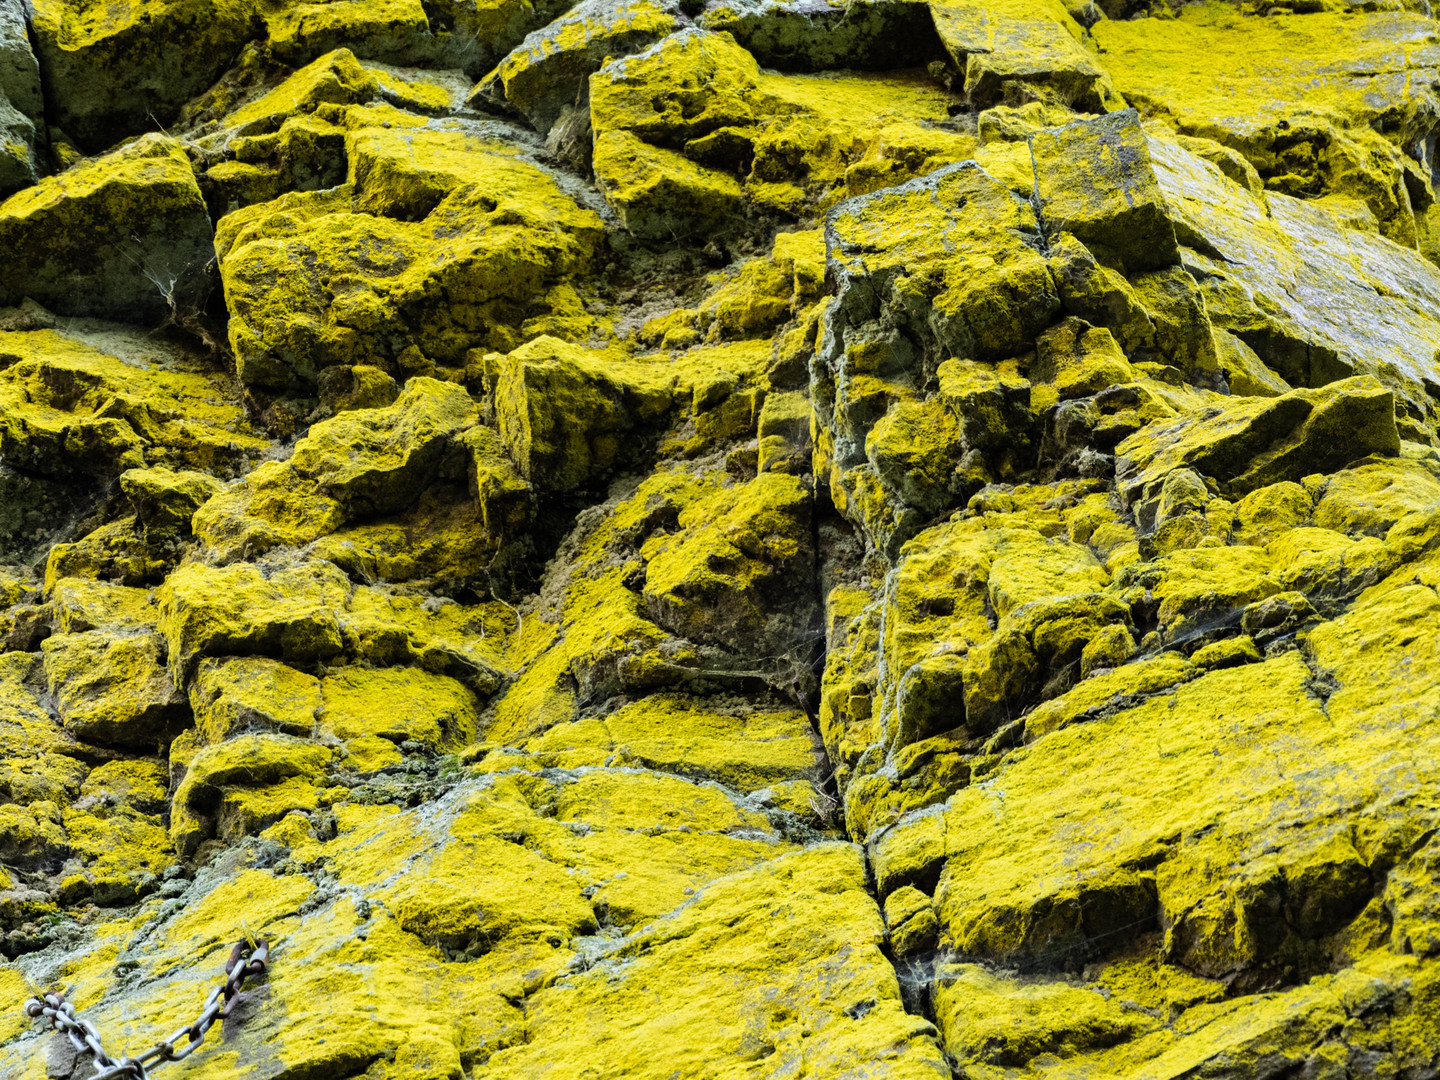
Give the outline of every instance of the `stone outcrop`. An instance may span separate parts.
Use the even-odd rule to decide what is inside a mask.
[[[1018,0],[273,0],[0,3],[0,1024],[0,1077],[83,1080],[91,1062],[20,1010],[29,995],[62,988],[113,1054],[139,1054],[194,1018],[236,939],[266,937],[273,961],[180,1070],[236,1080],[700,1080],[706,1078],[1432,1077],[1440,1070],[1440,434],[1440,219],[1435,208],[1440,25],[1424,5]]]

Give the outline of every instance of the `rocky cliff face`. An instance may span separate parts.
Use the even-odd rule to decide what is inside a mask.
[[[273,966],[191,1058],[161,1075],[240,1080],[464,1080],[778,1078],[1434,1077],[1440,1074],[1440,168],[1440,27],[1424,2],[1261,4],[1029,0],[137,0],[0,3],[0,1076],[22,1080],[89,1077],[91,1064],[20,1011],[28,995],[63,988],[113,1055],[138,1054],[195,1017],[235,939],[268,937]]]

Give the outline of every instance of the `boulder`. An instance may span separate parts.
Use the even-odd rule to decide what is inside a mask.
[[[1081,43],[1082,30],[1058,0],[1033,3],[1022,0],[944,0],[931,5],[935,29],[955,65],[964,73],[964,89],[971,103],[979,109],[999,104],[1013,96],[1039,96],[1048,92],[1077,111],[1099,112],[1112,94],[1107,73]]]
[[[1130,272],[1158,269],[1179,262],[1179,252],[1165,199],[1150,161],[1148,141],[1135,111],[1126,109],[1098,119],[1078,121],[1062,128],[1038,132],[1029,139],[1035,170],[1035,188],[1043,227],[1048,232],[1070,232],[1104,261],[1114,261]]]
[[[7,4],[0,8],[0,148],[0,199],[35,182],[44,171],[44,152],[46,141],[39,68],[31,48],[23,8],[17,4]]]
[[[562,17],[525,37],[470,94],[470,103],[503,102],[520,111],[537,131],[547,134],[567,107],[575,105],[591,74],[612,58],[644,50],[676,29],[678,9],[669,3],[656,3],[651,0],[584,0]]]
[[[140,4],[120,7],[77,5],[61,0],[38,0],[30,5],[30,25],[55,123],[88,154],[103,151],[125,137],[171,121],[183,103],[207,88],[229,67],[255,28],[253,6],[241,0],[145,0]]]
[[[195,315],[213,287],[210,219],[189,161],[178,141],[161,135],[146,135],[120,150],[48,178],[0,203],[0,243],[9,254],[0,275],[0,303],[17,304],[29,298],[60,314],[93,316],[150,323]]]
[[[46,676],[63,722],[76,738],[150,752],[165,747],[191,721],[190,710],[183,694],[177,689],[164,665],[164,643],[153,631],[115,637],[102,631],[53,635],[42,644]]]

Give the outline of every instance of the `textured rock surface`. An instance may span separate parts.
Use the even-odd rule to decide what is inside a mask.
[[[0,1],[0,1016],[0,1078],[84,1080],[90,1065],[19,1010],[30,993],[63,988],[113,1052],[139,1053],[193,1018],[235,939],[265,935],[273,965],[179,1071],[229,1080],[470,1080],[772,1077],[1021,1080],[1440,1076],[1440,219],[1436,199],[1440,25],[1422,4],[1041,3],[1016,0],[381,0]]]

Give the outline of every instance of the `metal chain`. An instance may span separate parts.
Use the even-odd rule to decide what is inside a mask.
[[[66,1001],[64,993],[57,991],[26,1001],[25,1010],[30,1017],[47,1019],[50,1029],[65,1032],[78,1053],[92,1054],[95,1071],[89,1080],[149,1080],[151,1066],[185,1059],[202,1044],[208,1031],[216,1021],[229,1015],[234,1001],[248,977],[261,975],[267,968],[269,942],[263,938],[253,947],[246,941],[236,942],[224,967],[225,981],[209,994],[199,1017],[194,1023],[181,1027],[168,1038],[138,1057],[111,1058],[103,1049],[99,1032],[89,1021],[76,1016],[74,1005]],[[184,1036],[188,1043],[177,1050],[175,1045]]]

